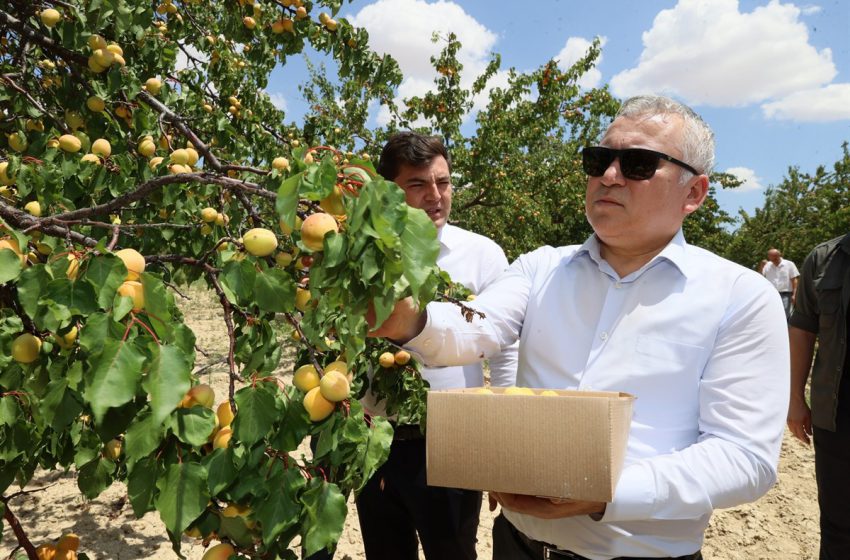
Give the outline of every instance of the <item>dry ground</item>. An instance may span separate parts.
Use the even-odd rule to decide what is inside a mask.
[[[72,531],[82,536],[81,550],[96,560],[177,559],[165,535],[164,527],[155,512],[137,520],[133,517],[123,484],[115,484],[94,501],[86,501],[78,493],[73,472],[67,473],[43,473],[37,476],[29,488],[49,487],[45,490],[19,497],[10,503],[33,542],[37,544],[58,538],[62,533]],[[812,450],[798,443],[786,432],[782,453],[779,482],[767,495],[756,503],[717,512],[712,520],[703,549],[706,560],[813,560],[817,558],[818,536],[818,518]],[[197,335],[198,345],[207,355],[198,357],[199,366],[219,362],[206,373],[220,396],[226,394],[226,370],[222,361],[226,336],[220,310],[207,292],[189,291],[193,301],[184,305],[188,322]],[[336,559],[365,560],[354,506],[350,503],[350,513]],[[486,510],[486,499],[479,531],[478,556],[483,560],[491,557],[490,531],[494,515]],[[0,559],[8,557],[15,544],[14,536],[6,525],[0,545]],[[192,540],[184,537],[184,554],[191,559],[200,559],[204,550]]]

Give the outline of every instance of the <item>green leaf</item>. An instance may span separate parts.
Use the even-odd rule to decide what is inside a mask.
[[[172,321],[170,308],[168,299],[168,295],[162,280],[155,275],[145,272],[140,276],[144,291],[145,311],[150,318],[150,323],[158,336],[162,339],[166,339],[170,340],[172,329],[171,325]]]
[[[37,312],[39,299],[46,288],[51,279],[50,275],[47,270],[43,265],[36,265],[23,271],[17,283],[18,298],[26,314],[32,317],[36,316]]]
[[[232,303],[246,302],[252,300],[253,291],[255,283],[256,271],[253,264],[246,260],[244,261],[233,261],[229,262],[225,265],[220,278],[222,285],[226,290],[229,300],[233,295]]]
[[[81,315],[86,315],[98,311],[97,297],[91,284],[84,282],[77,282],[66,279],[56,279],[48,284],[44,297],[54,302],[67,308],[72,314]]]
[[[362,483],[354,491],[359,491],[377,470],[389,457],[390,450],[393,439],[393,430],[391,424],[383,417],[377,416],[372,418],[372,425],[369,431],[369,436],[365,446],[365,453],[363,453],[362,478]]]
[[[277,415],[275,398],[269,391],[264,384],[258,384],[254,386],[247,386],[236,392],[234,396],[238,409],[233,425],[234,435],[237,441],[252,445],[268,434]]]
[[[136,394],[142,374],[142,366],[145,360],[144,356],[131,344],[116,339],[108,339],[104,342],[101,354],[91,357],[91,369],[86,375],[88,385],[84,394],[85,400],[90,404],[96,420],[100,422],[108,408],[122,405],[130,401]]]
[[[78,474],[77,480],[79,489],[86,498],[90,499],[94,499],[107,488],[112,484],[112,476],[111,474],[114,469],[114,464],[110,461],[98,456],[98,458],[88,463],[81,468]]]
[[[254,289],[255,301],[260,310],[268,312],[292,312],[294,308],[295,284],[291,276],[281,269],[271,268],[257,274]]]
[[[329,268],[334,267],[346,262],[347,252],[346,236],[335,234],[325,236],[325,243],[326,247],[322,261],[322,266]]]
[[[279,489],[269,493],[265,500],[256,507],[256,516],[263,521],[262,525],[263,533],[263,542],[268,546],[284,531],[296,525],[300,517],[301,507],[296,497],[307,482],[297,468],[289,468],[276,472],[269,480],[269,487]]]
[[[211,410],[201,406],[194,406],[190,408],[181,408],[176,410],[171,417],[171,421],[170,426],[175,435],[183,442],[193,446],[199,446],[203,445],[209,441],[209,437],[215,428],[215,413]]]
[[[16,279],[20,276],[23,266],[20,257],[10,249],[2,249],[0,252],[0,284],[4,284],[8,282]]]
[[[206,459],[206,467],[208,471],[208,486],[211,494],[216,495],[220,493],[233,483],[240,471],[234,465],[232,456],[233,452],[231,448],[224,449],[215,449],[212,454],[208,455]]]
[[[16,399],[14,396],[5,396],[0,398],[0,426],[4,425],[9,426],[14,426],[19,416],[20,408]]]
[[[294,385],[287,388],[284,411],[281,415],[280,426],[275,434],[270,438],[272,446],[279,451],[288,452],[296,449],[310,432],[312,424],[302,402],[303,394],[294,387]]]
[[[346,500],[336,485],[314,477],[309,481],[307,489],[303,492],[300,499],[303,505],[302,516],[302,536],[305,553],[309,556],[321,550],[330,548],[337,543],[341,535],[347,513]]]
[[[42,406],[41,410],[44,416],[45,422],[58,431],[61,431],[69,425],[83,409],[80,403],[75,399],[67,389],[69,382],[65,377],[51,381],[47,388],[47,392],[42,401]]]
[[[406,225],[402,233],[402,241],[403,245],[402,254],[404,273],[414,294],[414,298],[418,300],[421,289],[428,279],[429,275],[435,273],[434,267],[439,253],[439,243],[436,236],[436,229],[433,223],[424,211],[408,207]],[[426,263],[435,263],[430,266],[422,266]]]
[[[109,339],[109,331],[111,319],[106,313],[96,313],[89,315],[84,328],[80,330],[79,340],[81,347],[91,353],[95,354],[102,351],[104,343]]]
[[[111,254],[106,254],[101,256],[95,257],[89,260],[85,268],[85,272],[82,276],[86,281],[90,282],[95,289],[97,297],[97,302],[101,309],[108,309],[112,304],[115,293],[124,280],[126,275],[126,269],[120,259]]]
[[[146,457],[137,463],[135,468],[128,474],[127,489],[129,498],[134,514],[138,519],[146,513],[154,509],[154,499],[156,487],[156,481],[159,474],[157,460],[153,457]]]
[[[277,192],[275,207],[280,220],[291,228],[294,228],[298,198],[298,187],[301,180],[301,175],[297,174],[287,179],[283,180]]]
[[[124,453],[128,466],[131,470],[135,470],[134,464],[138,462],[140,463],[160,445],[164,431],[163,426],[159,423],[155,423],[151,414],[143,412],[137,417],[133,423],[127,430],[124,441]]]
[[[205,509],[210,497],[207,490],[206,477],[206,471],[200,464],[188,462],[169,465],[164,478],[160,478],[157,483],[160,492],[155,502],[156,507],[165,526],[173,534],[178,535],[190,525]]]
[[[147,375],[143,381],[142,386],[149,395],[151,404],[152,415],[154,424],[161,424],[179,404],[183,396],[189,389],[191,385],[191,367],[188,356],[178,347],[167,345],[159,345],[156,349]]]

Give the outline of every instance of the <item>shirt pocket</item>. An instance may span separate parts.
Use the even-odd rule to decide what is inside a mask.
[[[819,287],[817,292],[818,296],[819,318],[819,331],[830,330],[834,327],[836,320],[840,316],[842,291],[840,287],[835,288]]]
[[[700,365],[704,352],[704,347],[680,342],[655,336],[641,335],[637,337],[636,354],[638,362],[650,363],[655,365],[666,364],[672,369],[691,368],[696,368]]]

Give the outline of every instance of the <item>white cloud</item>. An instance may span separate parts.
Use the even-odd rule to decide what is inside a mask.
[[[837,74],[830,49],[818,50],[809,43],[808,28],[800,20],[801,8],[775,0],[748,13],[740,12],[738,0],[680,0],[674,8],[658,12],[651,29],[643,34],[644,49],[637,66],[614,76],[611,81],[612,91],[622,97],[649,92],[662,92],[680,97],[691,103],[719,106],[740,106],[784,97],[798,91],[819,88],[829,83]]]
[[[287,111],[287,102],[283,94],[276,92],[266,92],[269,97],[272,104],[278,109],[285,112]]]
[[[756,175],[754,170],[744,167],[729,167],[725,172],[735,176],[742,181],[741,185],[733,190],[733,192],[743,193],[744,192],[760,191],[764,189],[764,187],[761,183],[762,179]]]
[[[555,57],[558,63],[560,69],[565,71],[586,55],[593,42],[581,37],[569,37],[562,49]],[[600,71],[595,67],[584,74],[578,81],[578,85],[585,89],[591,89],[599,86],[602,76]],[[602,59],[602,54],[596,60],[597,67],[601,63]],[[607,38],[603,37],[601,40],[601,47],[605,45]]]
[[[801,9],[802,14],[806,16],[818,14],[822,11],[822,7],[817,5],[803,5]]]
[[[377,52],[389,54],[397,60],[405,79],[399,88],[397,102],[404,98],[424,94],[433,88],[436,72],[430,61],[431,56],[437,57],[446,44],[442,41],[432,42],[431,37],[435,31],[444,36],[453,31],[462,45],[457,57],[459,62],[463,65],[461,86],[468,88],[486,67],[498,37],[466,12],[463,8],[454,2],[442,0],[432,3],[421,0],[378,0],[348,18],[352,25],[366,29],[370,37],[370,47]],[[384,106],[377,116],[378,124],[385,124],[390,118]],[[491,80],[491,86],[496,83],[504,85],[507,78],[501,73]],[[480,96],[476,101],[476,108],[482,104]]]
[[[800,122],[827,122],[841,120],[850,120],[850,82],[840,84],[832,84],[822,88],[796,92],[780,100],[763,104],[762,109],[765,117],[782,120],[792,120]]]

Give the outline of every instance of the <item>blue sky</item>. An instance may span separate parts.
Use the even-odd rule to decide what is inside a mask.
[[[431,85],[434,75],[428,60],[440,47],[429,42],[432,30],[457,32],[464,48],[460,56],[470,81],[487,62],[492,51],[502,55],[502,68],[534,69],[553,57],[567,65],[580,56],[594,37],[604,38],[601,63],[582,79],[587,87],[608,84],[619,98],[647,91],[664,92],[690,104],[710,123],[717,136],[717,170],[733,172],[746,181],[743,189],[717,192],[721,206],[735,216],[740,207],[750,212],[762,204],[764,187],[780,183],[791,165],[811,173],[820,165],[830,166],[841,156],[841,142],[850,140],[850,1],[844,0],[593,0],[537,0],[524,3],[480,0],[429,1],[423,0],[358,0],[344,4],[340,15],[369,31],[373,49],[391,54],[399,61],[406,78],[399,91],[400,98],[420,93]],[[274,72],[267,90],[275,102],[287,109],[287,121],[299,121],[305,109],[296,87],[305,80],[303,63],[294,58]],[[382,115],[375,110],[374,120],[381,123]]]

